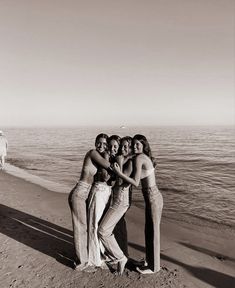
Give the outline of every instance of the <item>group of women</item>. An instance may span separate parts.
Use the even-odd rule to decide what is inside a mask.
[[[145,230],[146,260],[142,267],[136,268],[139,273],[146,274],[154,273],[160,271],[160,223],[163,205],[163,201],[162,196],[156,185],[154,161],[149,144],[145,136],[138,134],[132,138],[128,136],[121,138],[116,135],[108,136],[102,133],[97,136],[95,142],[95,149],[88,151],[85,157],[81,173],[80,179],[71,192],[69,196],[69,204],[71,209],[74,235],[74,242],[76,255],[75,266],[76,270],[88,272],[97,267],[105,268],[110,264],[117,264],[117,274],[122,274],[128,259],[126,223],[124,218],[126,212],[130,206],[132,184],[136,187],[141,183],[145,204]]]

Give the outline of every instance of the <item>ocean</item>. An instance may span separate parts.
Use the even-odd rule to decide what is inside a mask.
[[[96,135],[103,132],[109,135],[116,134],[122,136],[138,134],[144,134],[149,141],[154,156],[157,160],[156,178],[158,187],[164,197],[164,207],[163,214],[166,218],[182,221],[211,224],[218,223],[230,226],[235,226],[235,146],[234,127],[230,126],[208,127],[200,126],[163,126],[161,127],[73,127],[29,128],[2,128],[9,142],[6,170],[13,174],[43,186],[57,192],[69,193],[73,186],[79,178],[84,157],[87,151],[93,148]],[[144,209],[144,202],[140,187],[133,191],[133,204]]]

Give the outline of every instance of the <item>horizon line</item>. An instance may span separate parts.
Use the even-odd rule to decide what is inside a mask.
[[[83,125],[58,125],[60,124],[52,125],[3,125],[0,127],[7,128],[68,128],[89,127],[93,128],[106,127],[113,127],[122,129],[140,127],[221,127],[234,126],[235,128],[235,123],[233,124],[152,124],[132,125],[119,125],[115,124],[111,125],[103,124],[97,125],[89,125],[91,124]],[[124,127],[124,128],[121,127],[125,126]]]

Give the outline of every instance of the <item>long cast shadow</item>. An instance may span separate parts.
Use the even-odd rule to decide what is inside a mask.
[[[232,257],[228,256],[218,253],[215,252],[205,248],[193,245],[193,244],[182,242],[177,242],[180,244],[184,246],[199,252],[201,252],[208,255],[216,258],[222,261],[227,260],[229,260],[235,262],[235,259]]]
[[[0,204],[0,233],[4,234],[9,237],[30,247],[56,259],[59,262],[67,266],[72,267],[73,263],[71,258],[74,258],[74,248],[73,241],[72,232],[69,230],[47,221],[21,211],[8,207],[4,205]]]
[[[133,248],[142,252],[145,252],[145,247],[138,244],[132,242],[128,242],[128,245]]]
[[[228,288],[235,287],[235,278],[231,276],[221,272],[215,271],[211,269],[203,267],[196,267],[186,264],[175,259],[171,257],[161,254],[161,258],[168,261],[181,266],[186,269],[193,275],[199,279],[217,288]]]
[[[221,272],[215,271],[211,269],[203,267],[197,267],[190,265],[184,263],[173,258],[168,256],[161,253],[161,259],[163,259],[170,262],[178,265],[184,268],[197,278],[217,288],[228,288],[235,287],[235,278],[231,276]],[[135,243],[129,242],[128,244],[135,249],[139,250],[139,251],[143,252],[146,251],[144,247]]]

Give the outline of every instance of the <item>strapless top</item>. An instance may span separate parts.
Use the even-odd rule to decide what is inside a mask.
[[[154,167],[150,169],[142,169],[141,174],[140,180],[141,179],[143,179],[149,176],[153,173],[154,173],[155,168]]]
[[[93,175],[95,175],[97,171],[97,168],[93,165],[87,165],[85,166],[84,166],[83,170],[85,171],[83,172],[89,173]]]

